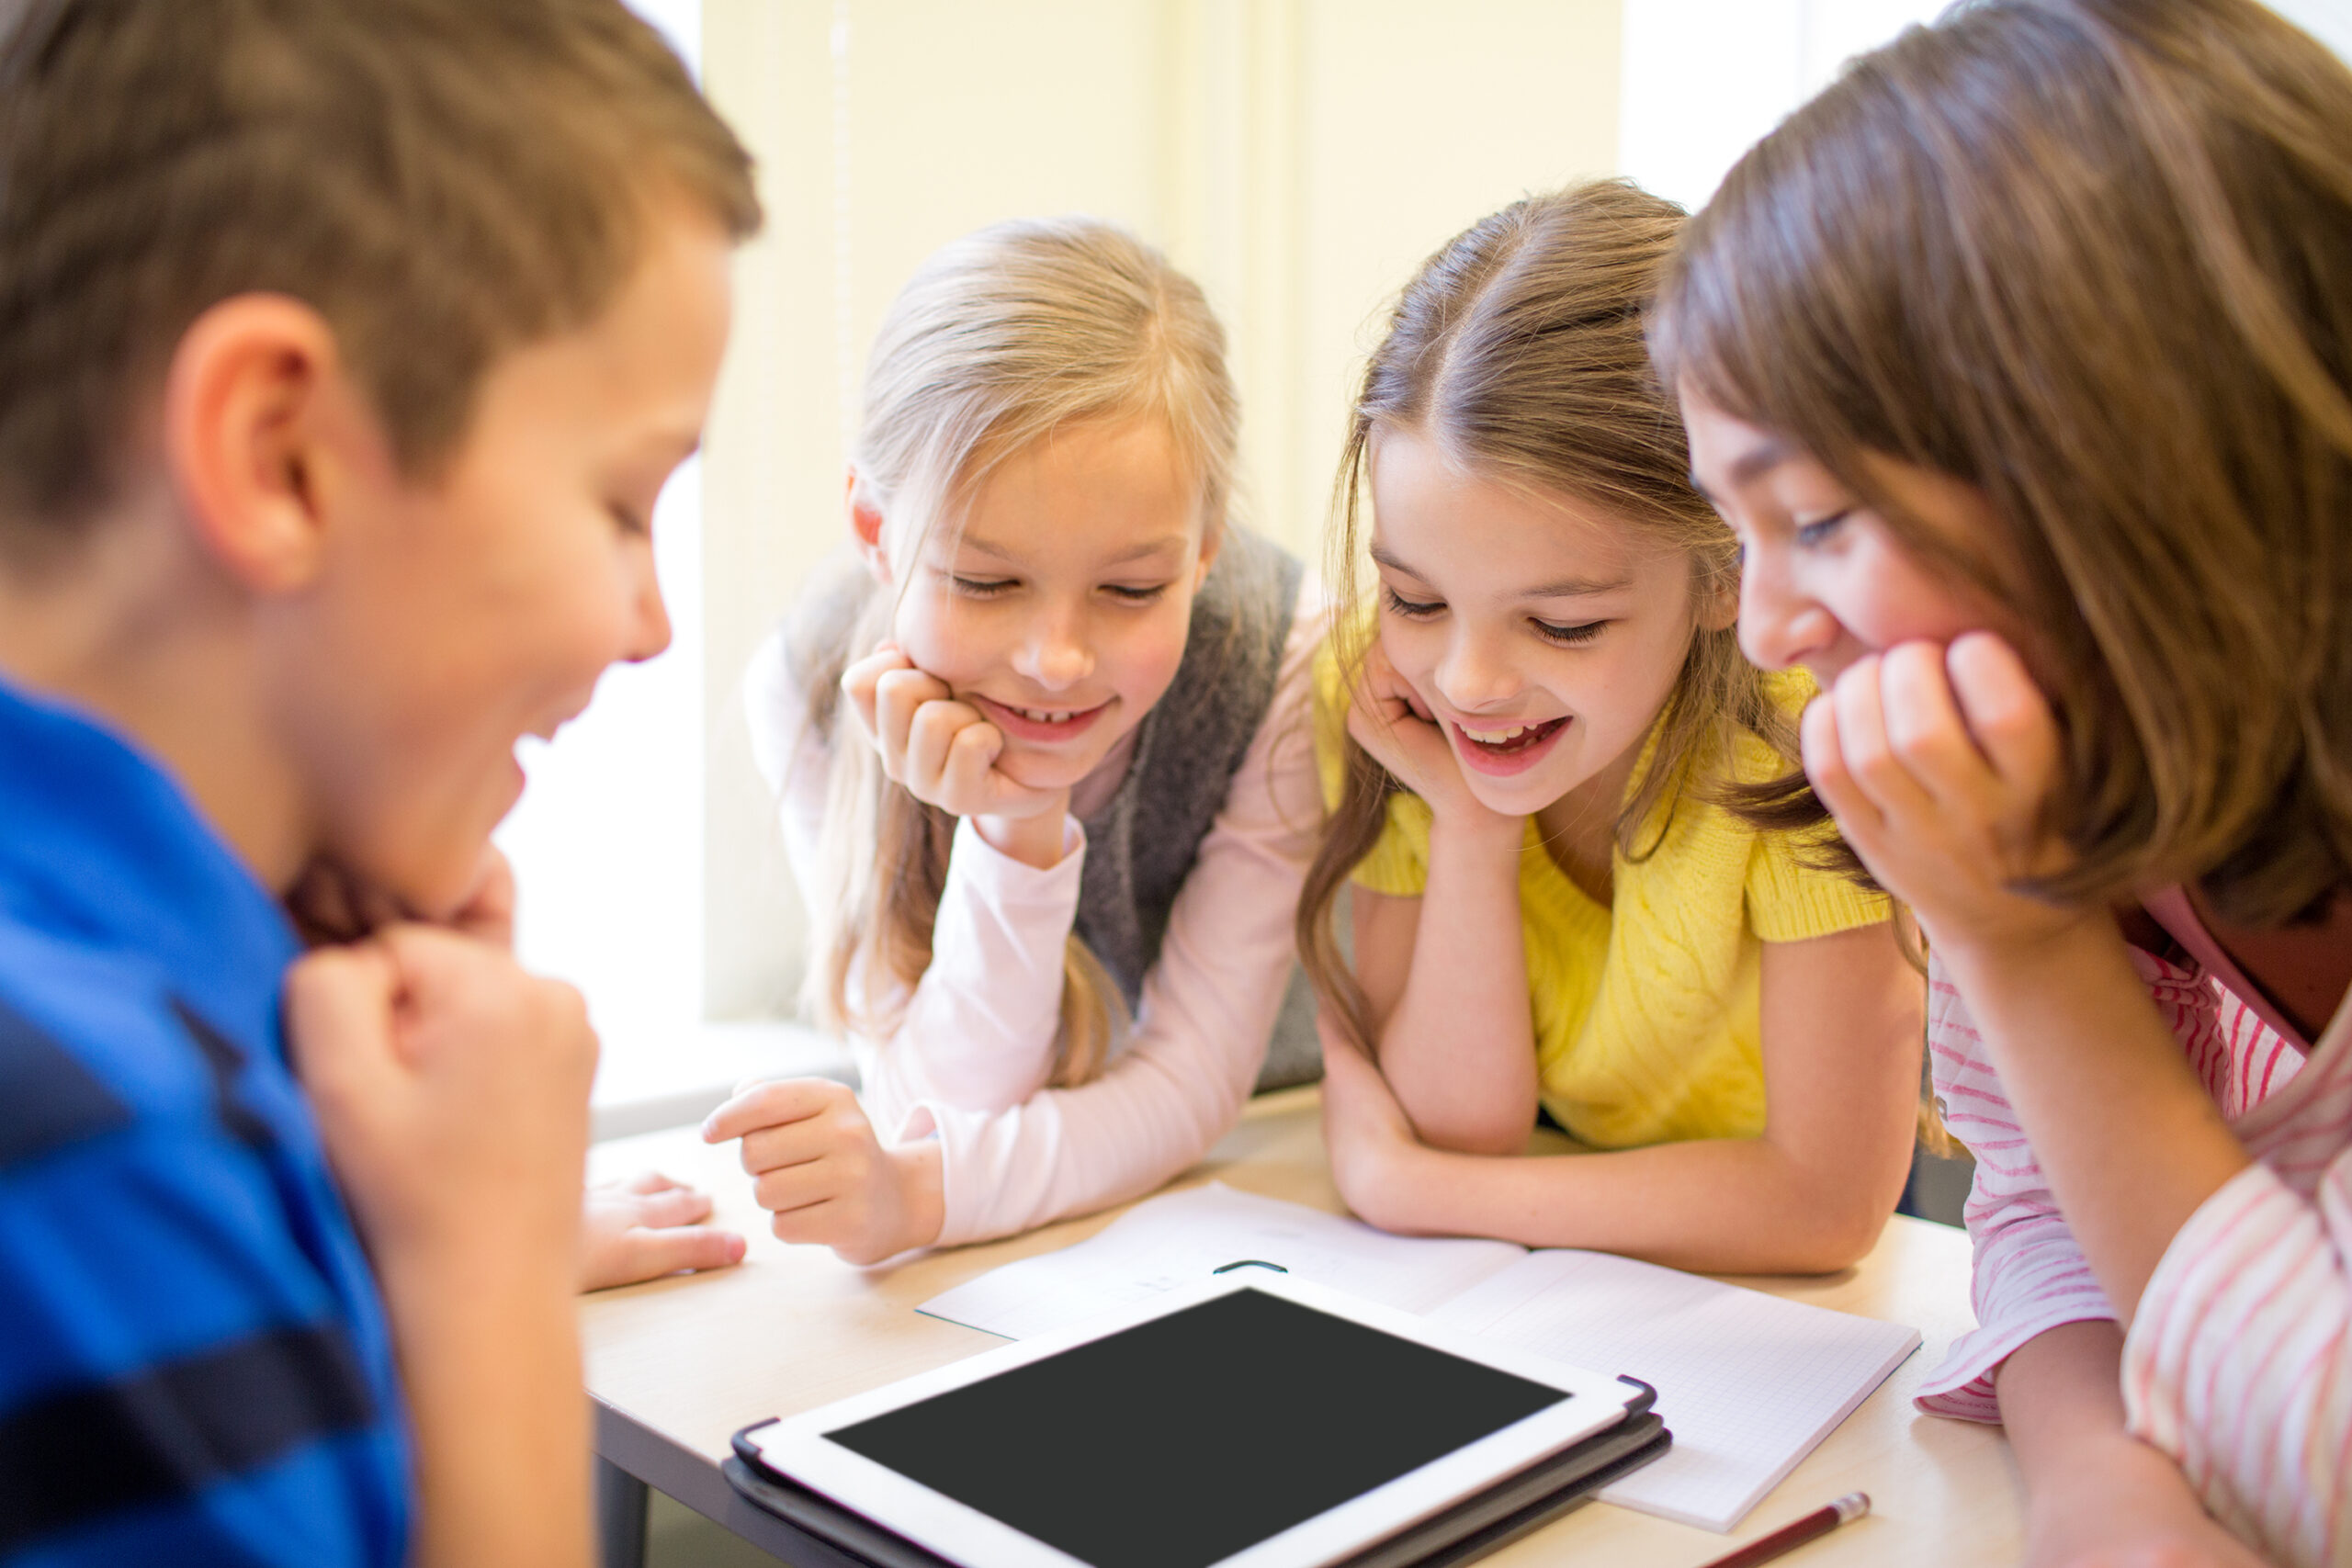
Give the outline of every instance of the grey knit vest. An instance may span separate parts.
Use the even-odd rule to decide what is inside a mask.
[[[1138,1005],[1143,978],[1159,955],[1174,901],[1272,702],[1282,652],[1292,628],[1303,568],[1276,546],[1238,527],[1228,530],[1215,565],[1193,602],[1186,651],[1169,690],[1140,724],[1126,773],[1113,796],[1082,822],[1089,840],[1074,929],[1120,987],[1131,1011]],[[1295,967],[1258,1087],[1262,1089],[1306,1080],[1320,1074],[1310,993]]]

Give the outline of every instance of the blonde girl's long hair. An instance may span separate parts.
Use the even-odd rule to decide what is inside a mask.
[[[2352,880],[2352,72],[2313,39],[2253,0],[2011,0],[1964,6],[1865,57],[1742,159],[1691,230],[1659,310],[1656,346],[1663,370],[1813,454],[1868,502],[1917,558],[2008,605],[2032,645],[2023,650],[2061,716],[2068,783],[2047,819],[2075,852],[2071,869],[2031,886],[2067,901],[2104,902],[2154,885],[2195,880],[2224,919],[2273,925],[2317,912]],[[1872,479],[1884,458],[1961,479],[1990,502],[1990,537],[1952,537],[1908,514]]]
[[[1161,421],[1197,485],[1204,538],[1223,529],[1231,500],[1238,426],[1238,401],[1227,367],[1225,335],[1198,287],[1131,233],[1096,220],[1068,218],[1002,222],[952,243],[930,257],[897,297],[871,351],[854,460],[860,491],[882,512],[888,558],[898,565],[898,591],[884,590],[862,566],[846,569],[810,594],[787,635],[788,658],[812,720],[830,739],[831,773],[807,990],[813,1012],[831,1028],[886,1036],[927,967],[956,819],[890,781],[839,698],[842,671],[887,637],[899,597],[934,531],[956,526],[961,507],[1000,462],[1075,421]],[[1068,941],[1054,1083],[1074,1085],[1098,1075],[1125,1013],[1116,985],[1074,932]]]
[[[1687,445],[1678,413],[1649,365],[1644,319],[1686,215],[1675,205],[1614,179],[1526,198],[1474,225],[1429,259],[1406,287],[1362,380],[1340,469],[1326,580],[1345,593],[1363,580],[1362,508],[1374,438],[1381,430],[1413,430],[1465,468],[1537,491],[1570,495],[1688,557],[1697,602],[1736,592],[1739,558],[1733,536],[1690,485]],[[1747,732],[1793,766],[1798,750],[1793,724],[1768,695],[1762,674],[1741,655],[1733,628],[1696,631],[1651,754],[1614,824],[1621,852],[1636,861],[1656,851],[1667,813],[1696,760]],[[1399,784],[1351,738],[1345,739],[1341,794],[1306,881],[1296,921],[1301,960],[1318,992],[1360,1046],[1372,1040],[1363,995],[1340,951],[1335,919],[1338,892],[1377,841]],[[1377,624],[1360,611],[1337,617],[1342,689],[1351,689]]]

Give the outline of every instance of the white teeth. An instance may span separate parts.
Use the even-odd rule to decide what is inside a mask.
[[[1074,716],[1069,711],[1053,712],[1015,707],[1012,710],[1033,721],[1050,724],[1060,724],[1069,722]]]
[[[1498,731],[1481,731],[1464,726],[1463,732],[1469,739],[1476,742],[1488,745],[1498,745],[1506,743],[1526,733],[1533,727],[1525,725],[1515,725],[1506,729]]]

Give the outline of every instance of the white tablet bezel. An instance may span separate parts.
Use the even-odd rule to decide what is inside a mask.
[[[826,1434],[1238,1291],[1251,1288],[1573,1395],[1223,1560],[1217,1568],[1314,1568],[1363,1550],[1623,1419],[1632,1393],[1615,1380],[1431,1323],[1418,1316],[1295,1280],[1254,1271],[1226,1276],[1069,1327],[1008,1345],[783,1420],[747,1435],[766,1465],[906,1539],[968,1568],[1088,1568],[1076,1558],[827,1438]]]

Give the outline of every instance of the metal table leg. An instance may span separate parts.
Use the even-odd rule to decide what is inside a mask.
[[[645,1568],[649,1490],[647,1483],[599,1455],[595,1461],[595,1504],[597,1530],[603,1568]]]

